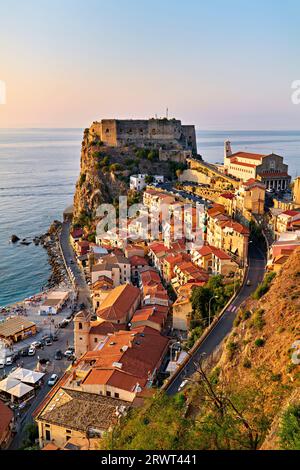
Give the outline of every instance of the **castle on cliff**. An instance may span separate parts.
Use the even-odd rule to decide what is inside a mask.
[[[100,138],[104,145],[119,147],[133,144],[139,147],[154,148],[163,150],[182,151],[186,151],[197,155],[196,133],[194,125],[182,125],[181,121],[176,119],[153,119],[146,120],[132,120],[104,119],[99,122],[94,122],[92,126],[92,131]]]

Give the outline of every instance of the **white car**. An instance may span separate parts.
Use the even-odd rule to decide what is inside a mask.
[[[13,359],[11,355],[10,357],[6,357],[6,365],[9,366],[13,364]]]
[[[52,374],[48,381],[48,386],[54,386],[58,380],[58,375],[56,374]]]
[[[28,351],[28,356],[34,356],[36,352],[36,349],[35,348],[31,346]]]
[[[64,355],[65,357],[69,357],[73,355],[74,355],[74,350],[73,348],[69,348],[69,349],[65,351]]]
[[[0,361],[0,369],[3,369],[5,366],[5,361],[6,360],[2,359]]]
[[[184,389],[188,382],[188,380],[184,380],[180,385],[178,389],[178,392],[180,392]]]

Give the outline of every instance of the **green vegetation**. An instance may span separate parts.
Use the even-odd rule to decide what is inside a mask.
[[[185,163],[179,163],[171,161],[170,160],[169,165],[170,171],[173,179],[177,179],[180,174],[185,170],[187,169],[187,164]]]
[[[259,338],[255,340],[255,346],[258,347],[263,347],[265,344],[265,340],[263,338]]]
[[[150,184],[153,183],[154,179],[155,178],[151,175],[147,175],[145,178],[145,182],[146,184]]]
[[[83,227],[90,227],[91,223],[91,216],[86,212],[84,211],[79,214],[79,215],[73,222],[73,226],[74,228]]]
[[[109,166],[109,171],[114,173],[114,172],[118,171],[122,171],[123,169],[122,165],[118,163],[114,163]]]
[[[280,445],[283,450],[300,450],[300,404],[295,405],[291,405],[284,414],[282,418],[279,436],[280,438]]]
[[[211,322],[216,314],[221,311],[233,294],[234,288],[234,284],[224,284],[222,276],[218,275],[210,278],[205,286],[193,289],[191,300],[192,306],[191,323],[191,331],[188,339],[187,346],[191,347],[194,343],[201,335],[204,330],[209,324],[209,319]],[[209,310],[210,312],[210,319],[209,316]]]
[[[136,157],[141,160],[144,159],[146,159],[150,161],[157,161],[159,157],[159,151],[155,149],[153,149],[137,148],[135,151]]]
[[[105,171],[105,168],[107,171],[107,167],[109,170],[110,161],[110,157],[108,156],[104,156],[102,159],[103,154],[99,153],[99,159],[101,156],[101,158],[97,163],[97,167],[98,169],[102,169],[102,171]]]
[[[200,363],[198,370],[193,378],[189,387],[184,392],[171,397],[160,393],[156,394],[153,399],[148,399],[142,408],[133,408],[113,431],[105,435],[99,444],[101,449],[112,450],[116,449],[121,450],[187,450],[191,449],[208,450],[254,450],[258,449],[267,432],[275,412],[277,412],[280,405],[281,389],[272,401],[272,410],[267,414],[265,410],[265,404],[266,396],[271,397],[272,393],[254,381],[246,386],[235,384],[234,392],[227,383],[222,382],[221,372],[219,368],[214,369],[210,375],[206,375]],[[192,413],[189,405],[192,396]]]
[[[79,185],[81,188],[84,183],[85,183],[86,179],[86,175],[85,173],[81,173],[80,176],[79,181]]]
[[[275,272],[271,272],[266,274],[263,281],[257,288],[253,294],[253,298],[256,300],[258,300],[264,295],[267,293],[270,287],[272,280],[275,278],[276,274]]]
[[[24,432],[25,430],[25,438],[23,439],[22,446],[20,450],[38,450],[39,446],[35,442],[38,437],[38,428],[36,424],[34,423],[30,423],[25,426]]]
[[[253,314],[252,324],[256,329],[261,330],[262,330],[266,323],[263,317],[264,313],[264,309],[259,309]]]

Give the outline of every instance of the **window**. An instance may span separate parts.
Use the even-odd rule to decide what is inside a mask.
[[[79,324],[79,328],[80,330],[83,329],[83,326],[81,322]]]
[[[50,430],[46,430],[45,435],[45,439],[48,441],[52,440],[51,439],[51,435]]]
[[[111,397],[111,393],[112,392],[108,391],[106,392],[106,396]]]
[[[94,339],[95,344],[96,343],[97,343],[98,340],[96,336]]]
[[[119,398],[119,393],[116,393],[114,394],[115,398]]]

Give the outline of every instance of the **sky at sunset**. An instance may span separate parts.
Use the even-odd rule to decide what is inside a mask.
[[[0,105],[0,127],[88,127],[93,120],[104,118],[146,118],[165,115],[165,109],[169,107],[169,116],[180,118],[186,123],[193,123],[200,129],[300,129],[300,105],[291,104],[291,85],[294,80],[300,80],[300,0],[209,0],[35,0],[0,0],[0,80],[6,83],[6,104]]]

